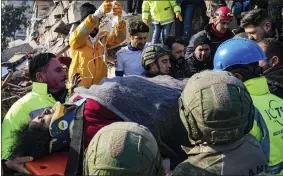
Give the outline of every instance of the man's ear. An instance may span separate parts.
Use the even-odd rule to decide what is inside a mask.
[[[278,56],[273,56],[271,59],[271,65],[274,66],[278,64],[279,64],[279,60]]]
[[[266,24],[263,25],[263,29],[267,32],[271,30],[272,26],[272,23],[268,21],[264,23]]]
[[[243,81],[243,78],[241,74],[239,73],[234,73],[234,76],[239,79]]]
[[[36,74],[36,78],[37,82],[43,83],[44,81],[44,75],[43,77],[42,73],[38,72]]]
[[[151,63],[150,65],[149,63],[149,69],[150,71],[154,71],[156,68],[157,67],[155,63]]]

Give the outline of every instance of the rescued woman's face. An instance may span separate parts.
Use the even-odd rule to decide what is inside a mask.
[[[42,114],[33,119],[32,122],[40,123],[41,124],[45,126],[49,127],[52,117],[55,111],[53,109],[49,108],[50,109],[45,109]]]

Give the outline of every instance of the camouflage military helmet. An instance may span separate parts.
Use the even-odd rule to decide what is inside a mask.
[[[192,144],[204,143],[205,142],[215,144],[228,143],[237,140],[241,138],[250,131],[253,125],[254,111],[252,100],[247,90],[242,81],[234,77],[231,73],[224,71],[220,71],[216,72],[212,71],[204,71],[193,76],[189,80],[179,99],[180,116],[183,123],[188,132],[190,140]]]
[[[131,176],[135,175],[144,176],[160,176],[164,174],[164,170],[162,166],[162,161],[157,144],[155,139],[151,133],[146,127],[139,125],[135,123],[127,122],[116,122],[101,129],[94,137],[91,141],[87,150],[85,159],[84,164],[84,171],[85,175],[115,176]]]
[[[147,69],[147,66],[152,63],[156,61],[159,57],[161,57],[165,55],[170,55],[170,48],[169,50],[168,46],[161,44],[154,44],[147,47],[146,47],[142,53],[142,67],[143,65],[144,69]]]

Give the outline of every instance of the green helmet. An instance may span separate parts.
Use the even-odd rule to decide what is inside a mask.
[[[169,50],[168,46],[161,44],[154,44],[145,48],[142,53],[142,66],[145,68],[143,69],[147,69],[147,66],[152,63],[156,61],[159,58],[165,55],[170,55],[170,48]]]
[[[242,81],[234,77],[231,73],[224,71],[220,71],[216,72],[212,71],[206,71],[199,73],[190,78],[179,100],[180,117],[189,135],[189,139],[192,144],[207,143],[215,144],[228,143],[237,140],[241,138],[250,131],[253,125],[254,112],[254,108],[252,100],[247,90]]]
[[[87,149],[86,155],[84,163],[84,171],[85,175],[115,176],[134,176],[132,175],[147,176],[151,175],[154,176],[160,176],[164,174],[164,170],[162,166],[162,161],[160,153],[155,139],[149,130],[144,126],[129,122],[116,122],[101,129],[94,137],[91,141]]]

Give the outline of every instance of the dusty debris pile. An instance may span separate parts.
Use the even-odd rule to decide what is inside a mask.
[[[10,108],[13,104],[15,102],[27,93],[31,91],[32,87],[32,83],[28,75],[28,70],[26,66],[25,68],[18,70],[12,73],[12,77],[10,79],[7,83],[6,86],[2,87],[1,96],[1,107],[2,115],[7,113]],[[10,74],[6,75],[9,76],[9,75]]]

